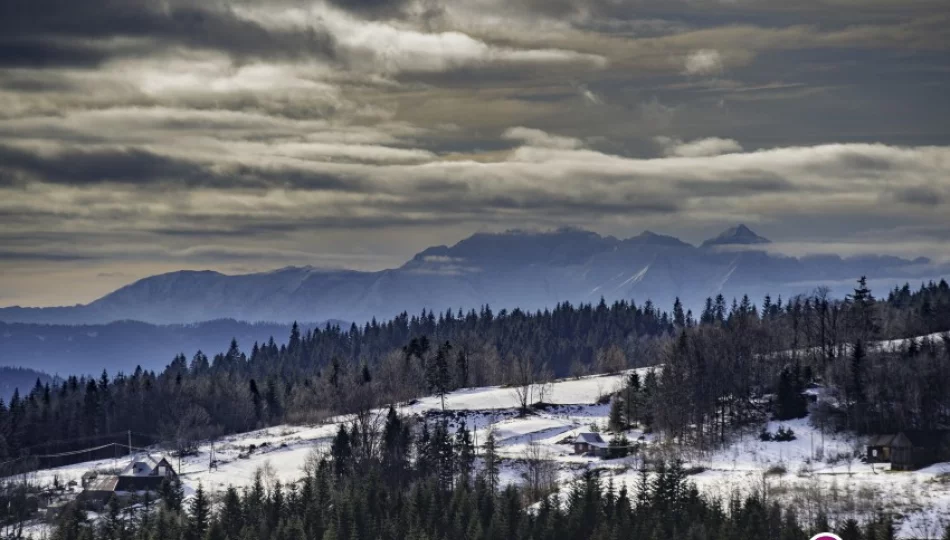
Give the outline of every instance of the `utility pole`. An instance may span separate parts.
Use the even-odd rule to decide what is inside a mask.
[[[133,449],[132,450],[132,445],[131,430],[128,430],[128,447],[129,455],[131,458]]]

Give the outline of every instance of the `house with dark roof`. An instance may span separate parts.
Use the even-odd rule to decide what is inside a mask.
[[[178,481],[178,475],[168,460],[162,456],[159,460],[147,455],[137,457],[124,469],[118,474],[101,474],[95,471],[86,472],[83,476],[83,485],[84,489],[81,495],[81,499],[93,505],[104,506],[114,496],[120,496],[125,493],[160,490],[163,482],[167,479],[173,482]]]
[[[83,490],[79,496],[80,500],[95,507],[104,507],[115,494],[118,481],[118,476],[109,474],[83,474]]]
[[[576,455],[594,455],[600,457],[607,457],[609,453],[609,447],[608,443],[604,441],[599,433],[589,432],[582,432],[577,435],[574,440],[574,450]]]
[[[893,440],[897,436],[895,434],[873,435],[867,442],[866,461],[869,463],[889,463],[891,460],[891,452]]]
[[[174,469],[167,459],[163,457],[157,460],[151,456],[137,457],[129,466],[118,475],[118,483],[115,491],[129,492],[150,491],[158,491],[165,480],[177,481],[178,477]]]
[[[906,430],[898,433],[891,441],[890,449],[891,470],[913,470],[925,467],[939,462],[950,461],[950,430]]]

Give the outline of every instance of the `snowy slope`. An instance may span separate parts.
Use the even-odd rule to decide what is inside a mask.
[[[804,508],[818,511],[817,499],[833,519],[864,515],[868,510],[887,509],[904,516],[899,530],[902,538],[923,537],[950,518],[950,462],[914,472],[889,472],[889,465],[869,465],[843,457],[863,447],[860,440],[823,436],[803,419],[766,425],[774,433],[780,425],[793,429],[798,439],[790,442],[761,442],[754,431],[736,440],[726,448],[706,455],[683,454],[688,468],[697,468],[691,479],[704,493],[725,499],[733,495],[766,491],[770,497],[797,502]],[[524,451],[534,442],[557,465],[563,491],[568,489],[572,480],[585,469],[605,469],[617,486],[625,482],[632,490],[638,474],[639,457],[605,460],[573,455],[571,445],[564,440],[595,425],[605,430],[610,406],[597,403],[599,397],[619,389],[625,374],[556,381],[544,401],[553,404],[522,419],[517,416],[518,400],[511,388],[491,387],[459,390],[446,396],[446,408],[454,428],[463,417],[480,445],[490,427],[495,429],[500,454],[506,458],[501,471],[501,483],[520,482]],[[325,453],[340,424],[351,419],[342,417],[318,426],[297,426],[285,425],[222,438],[213,442],[218,468],[209,471],[210,442],[201,446],[199,455],[185,459],[181,471],[188,495],[200,484],[211,493],[220,493],[229,486],[242,487],[252,483],[256,471],[263,470],[265,482],[291,483],[301,477],[309,456]],[[108,469],[114,466],[113,459],[35,472],[37,481],[48,483],[57,475],[60,481],[79,480],[85,470]],[[441,411],[441,401],[433,395],[399,407],[403,414],[432,415]],[[650,436],[631,429],[627,437],[649,448],[657,447]]]

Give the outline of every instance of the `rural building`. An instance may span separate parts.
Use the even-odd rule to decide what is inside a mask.
[[[80,500],[95,507],[104,507],[113,496],[115,494],[118,481],[118,475],[103,474],[101,475],[92,474],[83,476],[84,488],[79,497]]]
[[[892,443],[896,435],[891,434],[885,435],[876,435],[870,438],[867,445],[866,461],[869,463],[889,463],[891,460],[891,451]]]
[[[607,457],[609,453],[609,446],[598,433],[587,432],[577,434],[574,440],[574,446],[575,454],[582,455],[594,455],[600,457]]]
[[[147,491],[158,491],[166,478],[172,481],[178,481],[178,476],[171,464],[164,458],[156,460],[150,456],[135,457],[132,463],[118,474],[100,474],[94,471],[87,472],[83,476],[83,491],[81,495],[82,500],[94,505],[104,506],[113,496],[128,493]]]
[[[176,481],[178,477],[176,472],[166,458],[156,460],[150,456],[145,456],[134,460],[129,466],[118,475],[118,483],[115,491],[129,492],[148,491],[155,491],[159,490],[164,480]]]
[[[906,430],[898,433],[891,442],[890,458],[892,470],[913,470],[928,466],[937,462],[950,461],[950,430]]]

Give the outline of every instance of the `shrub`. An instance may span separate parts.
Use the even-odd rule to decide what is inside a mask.
[[[774,441],[781,442],[787,442],[795,440],[797,438],[792,429],[781,426],[778,430],[773,438]]]

